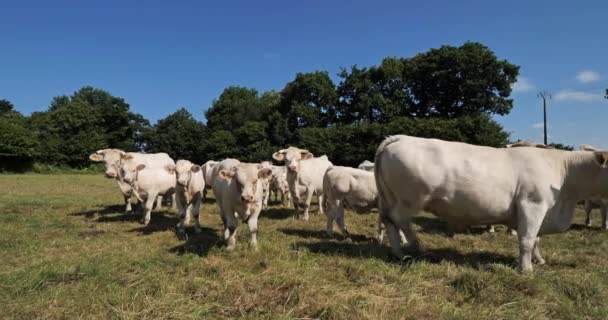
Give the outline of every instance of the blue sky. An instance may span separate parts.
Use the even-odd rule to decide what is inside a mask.
[[[587,143],[608,148],[608,100],[603,99],[604,90],[608,87],[608,18],[608,1],[418,1],[226,1],[97,1],[22,1],[0,1],[0,97],[10,99],[22,113],[45,110],[53,96],[71,93],[85,85],[99,87],[126,99],[132,109],[154,122],[183,106],[188,108],[198,119],[227,85],[251,86],[259,90],[280,89],[298,73],[324,69],[335,75],[341,66],[378,64],[385,56],[409,56],[444,44],[459,45],[468,40],[480,42],[490,47],[499,57],[521,66],[519,82],[513,95],[515,105],[511,114],[496,119],[512,132],[512,137],[542,142],[542,104],[535,94],[540,90],[549,90],[554,98],[549,101],[549,140],[574,145]]]

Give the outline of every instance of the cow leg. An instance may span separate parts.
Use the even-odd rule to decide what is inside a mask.
[[[310,188],[308,188],[304,205],[303,219],[306,221],[310,220],[309,219],[309,210],[312,199],[313,194],[313,190]]]
[[[128,213],[132,212],[132,205],[130,200],[131,196],[129,195],[123,195],[125,203],[125,214],[130,214]]]
[[[587,200],[585,202],[585,211],[586,215],[585,224],[587,227],[591,227],[591,219],[590,215],[592,210],[592,205],[591,201]]]
[[[177,226],[177,229],[178,237],[180,237],[185,234],[185,221],[188,213],[187,212],[187,208],[181,199],[181,195],[177,202],[178,212],[179,222]]]
[[[382,216],[380,213],[378,217],[377,228],[377,241],[381,244],[383,241],[386,227],[385,226],[382,220]]]
[[[324,196],[323,194],[319,194],[318,197],[318,201],[319,213],[322,214],[324,213]]]
[[[608,220],[607,222],[608,214],[608,203],[606,203],[602,202],[600,207],[602,220],[602,226],[604,229],[608,229]],[[602,201],[604,201],[603,199]]]
[[[292,202],[295,212],[295,217],[298,217],[299,215],[299,198],[293,192],[292,194]]]
[[[196,198],[194,201],[193,205],[191,205],[192,212],[194,219],[195,229],[195,233],[201,233],[200,221],[199,220],[200,212],[201,200],[200,196],[196,196]]]
[[[157,194],[148,194],[144,207],[144,213],[143,222],[145,226],[148,226],[151,219],[151,213],[155,199],[157,198]]]
[[[495,233],[495,225],[491,224],[487,226],[487,229],[489,233]]]
[[[207,188],[203,188],[202,193],[202,201],[205,202],[207,198],[207,193],[208,189]]]
[[[538,233],[547,210],[547,206],[541,203],[527,202],[520,203],[518,213],[518,228],[517,232],[518,236],[520,254],[518,268],[520,272],[530,272],[533,270],[532,261],[532,257],[535,245],[537,244]]]
[[[350,237],[350,235],[345,226],[344,206],[344,203],[340,203],[342,204],[337,208],[337,223],[342,233],[345,237]]]
[[[176,202],[176,195],[175,192],[172,196],[172,202],[171,207],[174,211],[175,210],[177,209]]]
[[[161,210],[162,203],[163,197],[161,196],[159,196],[155,198],[151,198],[156,200],[156,204],[154,208],[153,209],[154,212],[157,212]]]
[[[236,237],[237,221],[235,217],[235,212],[233,208],[228,208],[226,209],[221,209],[221,213],[223,218],[224,226],[224,238],[227,244],[227,250],[234,250],[236,243]]]
[[[259,212],[253,214],[248,218],[248,222],[247,220],[250,236],[250,245],[253,250],[257,251],[258,247],[257,238],[257,227]]]
[[[327,209],[325,213],[327,218],[326,228],[326,232],[328,237],[332,237],[333,235],[333,223],[336,217],[336,208],[340,206],[341,204],[340,200],[338,199],[334,199],[336,200],[332,200],[328,201],[328,205]]]
[[[536,262],[540,265],[544,265],[545,264],[545,260],[542,257],[540,251],[539,245],[540,241],[540,237],[537,237],[536,240],[533,251],[533,257]]]
[[[393,235],[399,240],[406,239],[405,242],[410,244],[410,250],[417,252],[421,252],[425,250],[420,244],[416,235],[412,227],[411,222],[412,217],[417,213],[417,210],[407,207],[400,203],[396,206],[389,212],[390,216],[390,220],[395,224],[398,229],[397,231],[401,231],[404,232],[397,237],[397,234]]]

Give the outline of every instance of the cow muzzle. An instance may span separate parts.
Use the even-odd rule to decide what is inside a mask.
[[[252,203],[254,202],[254,198],[253,195],[241,195],[241,198],[242,202],[247,203]]]
[[[116,177],[116,173],[114,172],[110,172],[106,171],[105,174],[106,177],[109,178],[114,178]]]
[[[295,172],[293,173],[297,172],[297,167],[294,165],[290,165],[289,167],[288,165],[288,170],[291,172]]]

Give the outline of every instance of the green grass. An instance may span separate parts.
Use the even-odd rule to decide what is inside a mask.
[[[34,319],[117,318],[121,319],[194,318],[217,319],[222,318],[273,319],[312,318],[333,319],[608,319],[608,309],[604,302],[608,292],[608,233],[597,228],[581,227],[582,216],[579,211],[574,228],[567,233],[543,238],[542,247],[548,265],[537,267],[532,275],[521,275],[514,270],[517,254],[516,240],[501,229],[496,235],[477,231],[447,238],[445,225],[426,214],[416,219],[419,236],[429,253],[410,264],[398,264],[387,259],[388,246],[374,243],[376,214],[360,215],[348,212],[346,219],[353,240],[324,237],[325,217],[314,213],[308,222],[291,219],[291,210],[275,206],[261,215],[258,236],[260,250],[254,253],[248,249],[246,225],[240,226],[236,251],[227,253],[221,239],[221,222],[215,203],[205,203],[201,215],[203,233],[197,236],[189,228],[187,241],[179,241],[173,232],[177,221],[174,210],[153,213],[151,225],[145,229],[139,222],[139,215],[123,216],[122,199],[114,182],[97,175],[0,175],[0,317]]]

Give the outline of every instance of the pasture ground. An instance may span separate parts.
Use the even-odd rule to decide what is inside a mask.
[[[291,209],[274,206],[262,213],[259,225],[259,252],[249,251],[246,225],[240,226],[237,248],[233,253],[225,251],[221,235],[221,221],[214,203],[204,203],[201,215],[204,232],[197,236],[188,228],[188,241],[179,241],[173,232],[177,221],[174,210],[153,213],[150,227],[139,224],[139,214],[124,216],[121,198],[114,182],[97,175],[0,175],[0,318],[51,319],[101,318],[140,319],[177,318],[217,319],[224,318],[268,319],[320,318],[325,319],[608,319],[608,232],[601,230],[597,211],[593,228],[582,227],[582,212],[578,212],[575,224],[569,232],[544,238],[541,246],[548,265],[537,267],[533,275],[520,275],[514,270],[517,254],[516,239],[500,228],[498,233],[490,234],[475,229],[470,233],[447,237],[445,225],[430,216],[422,215],[416,219],[420,239],[429,252],[408,265],[387,260],[388,244],[378,245],[373,238],[376,231],[376,215],[347,213],[346,222],[354,238],[346,240],[336,235],[331,239],[324,237],[325,217],[314,213],[308,222],[292,219]]]

